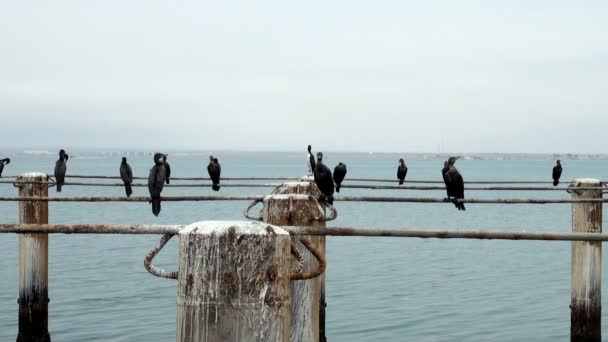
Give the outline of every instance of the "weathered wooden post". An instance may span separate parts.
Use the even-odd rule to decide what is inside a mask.
[[[263,218],[264,222],[276,225],[325,227],[325,221],[319,219],[324,217],[324,210],[313,197],[319,197],[319,192],[313,182],[288,182],[277,188],[274,195],[267,196],[264,201]],[[293,280],[291,284],[292,313],[291,324],[291,341],[309,341],[314,342],[325,341],[325,279],[324,274],[313,279],[305,280]],[[317,269],[319,264],[309,251],[304,251],[298,237],[294,237],[292,243],[297,246],[302,257],[302,269],[307,270]],[[306,237],[320,252],[325,258],[325,237],[315,236],[313,237]]]
[[[571,341],[601,341],[601,282],[602,242],[572,242],[571,314]],[[572,203],[572,232],[602,233],[602,203]],[[576,179],[572,185],[572,199],[602,198],[602,190],[576,190],[577,187],[602,187],[601,181],[594,179]]]
[[[289,290],[290,274],[290,236],[286,231],[278,227],[257,222],[239,222],[208,221],[193,224],[179,232],[179,258],[177,312],[177,342],[241,342],[245,341],[268,342],[288,342],[290,334],[290,294]]]
[[[19,317],[17,342],[50,342],[50,335],[48,331],[48,234],[44,233],[19,234]],[[48,197],[47,175],[40,173],[27,173],[18,177],[16,181],[19,185],[19,197]],[[20,201],[18,205],[19,209],[19,223],[42,224],[48,224],[48,202],[38,201]]]

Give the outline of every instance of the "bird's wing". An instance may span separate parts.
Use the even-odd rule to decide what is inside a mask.
[[[132,170],[129,164],[126,164],[127,174],[129,182],[132,182],[133,180]]]
[[[456,197],[459,198],[464,198],[464,181],[462,176],[456,169],[455,176],[455,189]]]
[[[171,173],[171,169],[169,164],[165,162],[164,166],[166,173],[166,177],[169,178],[170,178]]]
[[[54,172],[54,176],[57,178],[59,176],[60,168],[60,160],[58,160],[55,165]]]
[[[124,183],[129,181],[128,178],[126,166],[125,164],[121,164],[119,171],[120,171],[120,176]]]
[[[156,171],[156,166],[155,166],[150,169],[148,180],[148,187],[150,195],[153,195],[155,186],[154,182],[155,182],[157,170]]]

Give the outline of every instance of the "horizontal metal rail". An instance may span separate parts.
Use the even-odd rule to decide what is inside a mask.
[[[336,227],[323,228],[306,226],[302,227],[287,226],[282,228],[296,236],[307,235],[353,237],[395,237],[418,238],[457,239],[523,240],[560,241],[608,241],[608,233],[583,233],[561,232],[527,231],[504,231],[451,229],[453,230],[439,229],[402,228],[378,228]],[[0,224],[0,233],[49,233],[72,234],[176,234],[188,225],[181,225],[173,224],[169,225],[111,224],[47,224],[43,225],[33,224]]]
[[[0,201],[35,201],[58,202],[150,202],[150,197],[137,197],[133,196],[131,197],[0,197]],[[169,196],[165,197],[161,197],[161,201],[242,201],[263,200],[265,196]]]
[[[27,201],[66,202],[150,202],[150,197],[0,197],[0,201]],[[577,203],[607,203],[608,199],[596,199],[591,198],[587,199],[461,199],[457,200],[458,203],[481,204],[554,204]],[[454,203],[453,200],[442,198],[418,198],[396,197],[347,196],[340,196],[334,198],[335,201],[358,202],[377,202],[400,203]],[[253,196],[173,196],[161,197],[161,201],[171,202],[174,201],[262,201],[266,196],[255,195]]]
[[[465,184],[552,184],[552,181],[532,181],[524,180],[520,181],[516,180],[509,181],[493,180],[474,180],[472,181],[465,181]],[[290,176],[285,177],[222,177],[223,181],[237,180],[244,181],[263,181],[286,180],[296,180],[302,178],[301,176]],[[367,178],[350,178],[346,177],[345,181],[364,182],[382,182],[395,183],[399,181],[396,179]],[[104,179],[122,179],[118,176],[85,175],[66,175],[66,178]],[[443,180],[407,180],[406,178],[405,183],[438,184],[443,184]],[[176,181],[189,180],[197,180],[210,181],[210,177],[173,177],[170,179]],[[19,176],[4,176],[1,178],[10,179],[16,178]],[[148,177],[133,177],[133,179],[148,179]],[[564,180],[562,183],[569,184],[571,181]],[[601,181],[605,183],[608,183],[608,181]]]
[[[393,186],[381,185],[341,184],[341,188],[380,190],[445,190],[445,186]],[[474,191],[564,191],[572,189],[568,187],[477,187],[473,186],[471,187],[465,187],[465,190]],[[245,184],[229,184],[223,183],[221,187],[246,188],[268,188],[281,186],[281,183],[257,184],[253,183]],[[63,186],[89,186],[112,187],[124,187],[124,183],[98,183],[76,182],[66,182]],[[164,187],[211,187],[212,183],[197,183],[175,184],[165,184]],[[33,181],[29,182],[13,181],[0,181],[0,184],[55,184],[51,182],[37,182]],[[606,187],[577,187],[576,190],[606,190]],[[132,183],[131,187],[147,187],[147,184],[139,183]]]
[[[176,234],[188,225],[178,225],[174,224],[164,225],[140,224],[40,224],[0,224],[0,233],[51,233],[74,234]]]

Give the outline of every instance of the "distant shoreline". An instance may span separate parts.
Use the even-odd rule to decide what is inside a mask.
[[[465,160],[551,160],[555,159],[572,160],[608,160],[608,154],[564,153],[448,153],[414,152],[355,152],[323,151],[327,154],[333,154],[343,156],[363,157],[378,156],[403,156],[407,159],[413,160],[442,159],[455,155],[460,156]],[[210,154],[214,154],[227,156],[232,155],[276,155],[297,156],[305,154],[300,151],[249,151],[227,150],[203,151],[205,150],[164,150],[174,157],[181,157],[200,156],[205,157]],[[126,156],[137,157],[143,157],[152,156],[157,149],[145,150],[91,149],[71,149],[71,155],[76,158],[97,158]],[[11,156],[55,156],[57,152],[45,149],[9,149],[5,150],[0,150],[0,156],[4,155]]]

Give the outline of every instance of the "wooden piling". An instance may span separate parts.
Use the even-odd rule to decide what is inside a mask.
[[[289,291],[290,271],[290,238],[288,233],[279,227],[257,222],[239,222],[208,221],[193,224],[180,231],[177,309],[177,342],[241,342],[245,341],[258,342],[288,342],[290,334],[290,295]]]
[[[37,233],[33,234],[19,234],[19,317],[17,342],[50,342],[50,335],[48,331],[48,233]],[[36,201],[20,201],[18,205],[19,209],[19,224],[48,224],[48,202]],[[18,176],[17,181],[34,182],[37,184],[20,184],[18,193],[20,197],[48,197],[47,175],[40,173],[28,173]]]
[[[601,341],[601,284],[602,242],[586,242],[572,242],[571,314],[571,341]],[[602,233],[602,203],[572,203],[572,232]],[[602,198],[602,190],[576,190],[581,187],[601,187],[601,181],[594,179],[578,179],[573,181],[572,194],[573,199]]]
[[[277,188],[272,195],[265,198],[264,202],[263,217],[264,221],[275,225],[310,226],[325,228],[325,222],[311,220],[323,215],[323,211],[315,201],[308,196],[320,197],[320,192],[310,177],[305,177],[299,182],[288,182]],[[292,314],[291,341],[303,341],[322,342],[326,341],[325,332],[325,274],[311,280],[295,280],[291,282]],[[292,241],[304,259],[302,269],[307,270],[317,269],[318,262],[302,245],[299,241],[299,237],[294,237]],[[325,236],[305,236],[321,253],[325,258]]]

